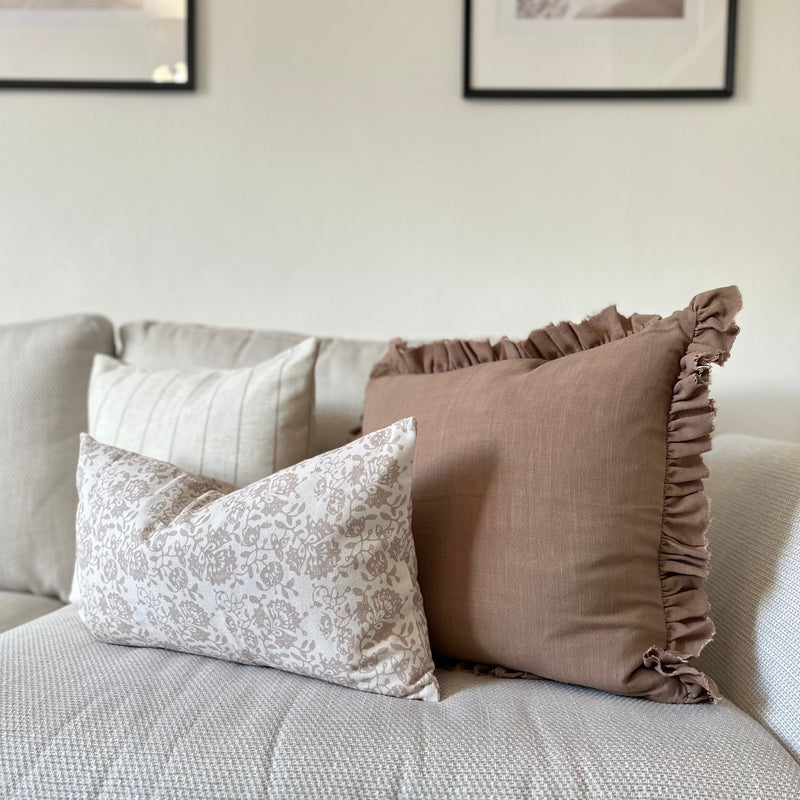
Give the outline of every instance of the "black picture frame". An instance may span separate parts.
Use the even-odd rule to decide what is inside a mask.
[[[190,92],[196,89],[196,66],[195,37],[196,17],[195,0],[186,0],[185,39],[185,62],[188,71],[185,82],[161,82],[141,80],[97,79],[59,79],[46,77],[25,79],[0,77],[0,89],[8,89],[17,90],[21,89],[42,90],[64,89],[71,90],[110,90],[172,92]]]
[[[734,92],[737,0],[727,0],[727,13],[724,49],[723,85],[716,87],[676,88],[585,88],[575,87],[553,88],[476,88],[473,81],[473,0],[464,0],[463,53],[463,73],[462,96],[467,99],[578,99],[693,98],[731,98]]]

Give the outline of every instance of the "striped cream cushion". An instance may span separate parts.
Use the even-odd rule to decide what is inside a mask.
[[[200,473],[241,487],[302,460],[307,452],[313,408],[314,374],[317,340],[312,337],[255,366],[236,369],[141,369],[104,355],[95,357],[89,392],[89,433],[100,442],[174,464],[186,471]]]

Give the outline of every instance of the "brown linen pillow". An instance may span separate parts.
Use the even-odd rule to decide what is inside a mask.
[[[696,296],[689,307],[664,319],[654,315],[625,317],[612,306],[580,323],[563,323],[532,332],[526,341],[484,342],[444,341],[412,348],[397,340],[374,370],[366,392],[364,431],[368,433],[409,415],[417,418],[418,432],[413,491],[415,545],[434,655],[503,667],[553,679],[665,702],[710,702],[718,696],[714,683],[688,663],[714,635],[703,585],[707,572],[708,507],[701,480],[708,475],[700,454],[709,449],[714,410],[708,395],[710,363],[724,364],[738,329],[732,321],[742,302],[737,287],[728,287]]]

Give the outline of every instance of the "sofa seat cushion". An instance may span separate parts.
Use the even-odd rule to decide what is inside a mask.
[[[0,633],[4,632],[18,626],[63,607],[63,604],[56,599],[27,593],[6,591],[0,590]]]
[[[701,706],[669,706],[546,681],[512,681],[439,670],[443,702],[430,704],[366,694],[279,671],[158,650],[122,647],[94,641],[71,606],[0,637],[0,673],[4,676],[0,726],[0,795],[21,798],[76,796],[112,798],[358,798],[599,798],[603,797],[760,798],[796,798],[800,792],[800,766],[766,730],[730,702]]]

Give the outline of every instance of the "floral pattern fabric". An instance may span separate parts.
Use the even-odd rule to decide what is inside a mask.
[[[98,639],[117,644],[159,647],[255,665],[265,665],[380,694],[437,701],[438,697],[411,533],[411,477],[416,431],[414,419],[406,419],[329,453],[308,460],[239,489],[215,479],[190,474],[170,464],[99,443],[88,435],[82,437],[77,481],[80,498],[77,520],[77,575],[81,596],[81,618]]]

